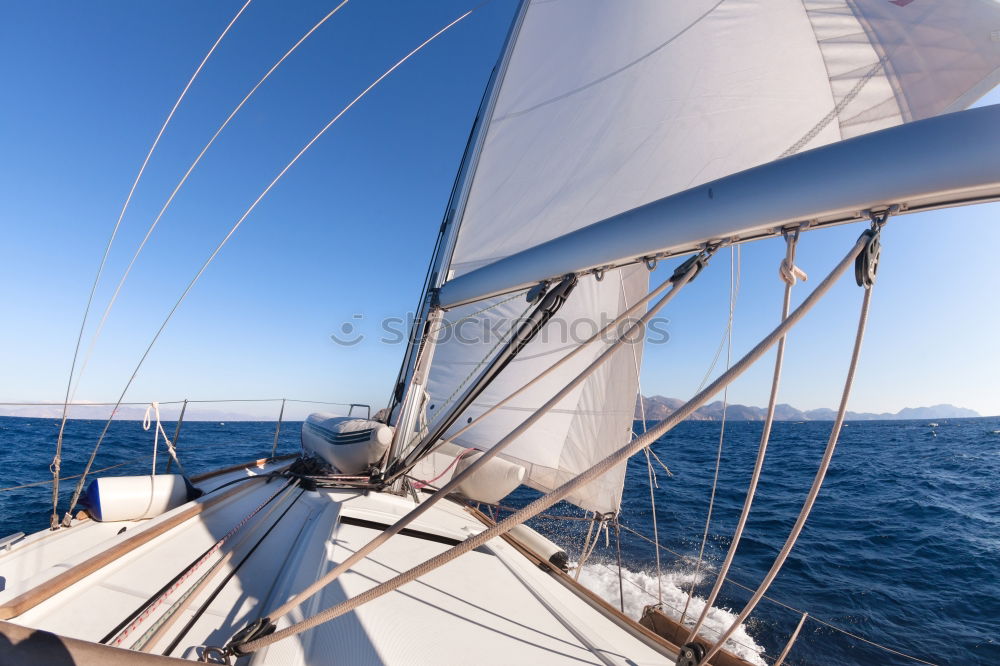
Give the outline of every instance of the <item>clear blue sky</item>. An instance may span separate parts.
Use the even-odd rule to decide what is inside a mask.
[[[377,343],[379,319],[405,315],[414,305],[469,128],[513,10],[514,0],[493,0],[397,71],[323,137],[262,203],[198,284],[158,344],[130,393],[132,399],[295,397],[385,404],[404,348]],[[4,101],[0,106],[0,287],[4,325],[0,329],[0,400],[61,400],[83,304],[100,254],[143,155],[182,86],[240,3],[181,0],[160,3],[105,0],[98,3],[35,2],[3,5],[0,27]],[[94,401],[114,399],[161,319],[207,254],[271,178],[329,118],[396,60],[474,3],[468,0],[424,2],[353,0],[280,68],[217,141],[160,224],[113,312],[76,397]],[[1000,207],[991,205],[904,217],[885,230],[882,267],[852,409],[875,412],[945,402],[1000,414],[997,355]],[[254,0],[197,80],[155,153],[118,238],[97,303],[98,315],[140,238],[176,181],[221,121],[269,66],[336,2]],[[689,397],[709,365],[727,318],[728,254],[686,291],[669,314],[671,342],[648,349],[643,375],[643,392]],[[792,336],[781,400],[803,408],[835,406],[844,375],[861,293],[846,280]],[[742,290],[736,314],[734,354],[749,349],[776,321],[781,288],[775,272],[784,247],[770,240],[743,248]],[[862,229],[851,227],[803,236],[799,263],[811,276],[822,277]],[[766,363],[733,386],[731,401],[764,404],[770,371]],[[353,347],[338,346],[328,337],[346,321],[357,322],[368,340]]]

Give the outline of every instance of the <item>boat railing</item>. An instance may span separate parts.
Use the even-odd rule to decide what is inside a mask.
[[[278,407],[273,435],[267,440],[270,444],[269,457],[276,455],[282,428],[290,420],[301,420],[289,417],[287,407],[297,405],[319,408],[341,408],[347,416],[360,415],[371,419],[371,405],[363,403],[348,403],[283,397],[274,398],[179,399],[163,401],[98,402],[78,401],[67,403],[69,407],[92,409],[106,408],[115,410],[111,418],[117,420],[137,420],[132,417],[142,418],[136,413],[126,419],[119,414],[121,408],[146,408],[154,405],[176,411],[176,415],[171,415],[163,421],[176,421],[170,440],[176,448],[181,437],[185,417],[190,416],[188,408],[202,405],[275,403]],[[64,407],[63,401],[0,402],[0,408],[31,408]],[[89,473],[98,473],[149,460],[152,456],[148,454],[94,470]],[[1,492],[51,484],[52,478],[0,488]],[[240,415],[240,421],[267,421],[258,414]],[[173,461],[170,457],[166,456],[165,472],[170,473]],[[6,416],[25,416],[39,418],[52,418],[47,416],[35,416],[31,414],[6,414]],[[78,479],[80,475],[60,476],[61,480]],[[94,414],[95,418],[107,419],[109,415],[98,416]],[[192,419],[200,421],[217,419]],[[88,418],[77,416],[73,418]]]

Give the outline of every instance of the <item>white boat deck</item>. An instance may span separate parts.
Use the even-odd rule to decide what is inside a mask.
[[[256,664],[511,664],[661,664],[669,661],[664,651],[626,629],[503,540],[498,539],[336,620],[262,649],[244,662]],[[282,492],[131,629],[119,646],[133,649],[175,609],[172,624],[145,647],[149,652],[197,660],[204,646],[223,646],[236,631],[294,595],[409,510],[413,500],[393,495],[342,490],[291,490]],[[249,514],[286,484],[280,480],[237,483],[234,494],[131,551],[15,617],[10,622],[96,643],[104,638]],[[457,503],[442,502],[410,527],[414,532],[395,537],[277,624],[279,629],[357,594],[441,552],[485,526]],[[25,592],[183,511],[188,505],[143,523],[80,523],[71,529],[34,535],[0,556],[0,574],[8,581],[0,594],[0,608]],[[240,471],[211,479],[214,486],[251,472]],[[201,503],[233,490],[228,488],[202,498]],[[176,606],[190,591],[189,604],[181,610]],[[211,566],[230,553],[229,559],[213,571]],[[194,590],[200,579],[210,571],[203,588]]]

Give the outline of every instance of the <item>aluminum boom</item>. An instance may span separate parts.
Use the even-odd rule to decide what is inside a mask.
[[[993,105],[909,123],[818,148],[743,171],[640,206],[477,269],[442,284],[437,302],[446,309],[524,288],[571,273],[583,273],[627,264],[647,258],[689,253],[712,241],[739,242],[776,235],[787,225],[808,222],[811,228],[854,221],[867,217],[864,211],[898,205],[901,213],[990,201],[1000,199],[1000,105]]]

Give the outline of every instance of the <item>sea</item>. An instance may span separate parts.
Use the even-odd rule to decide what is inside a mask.
[[[818,502],[790,557],[764,599],[728,646],[754,664],[773,663],[805,612],[809,613],[786,664],[1000,664],[1000,417],[930,421],[862,421],[846,423]],[[661,555],[657,571],[647,458],[640,454],[629,462],[618,531],[610,525],[581,572],[580,580],[635,618],[647,604],[662,603],[666,612],[678,615],[693,591],[687,615],[699,613],[730,542],[751,473],[762,426],[761,422],[727,422],[714,506],[701,564],[697,558],[703,539],[720,431],[720,422],[683,422],[652,447],[669,471],[653,460],[655,512]],[[776,422],[756,500],[732,569],[704,632],[707,638],[731,622],[771,564],[793,524],[813,478],[832,426],[830,422]],[[50,465],[59,423],[53,419],[0,417],[0,535],[46,529],[51,506]],[[270,454],[277,423],[187,421],[181,429],[178,446],[181,461],[192,474]],[[150,471],[154,436],[137,421],[114,421],[96,459],[95,469],[117,466],[99,474],[142,474]],[[578,558],[588,525],[576,507],[559,503],[532,525],[567,549],[572,561]],[[66,427],[62,468],[64,478],[80,472],[103,425],[101,421],[71,420]],[[278,454],[298,451],[300,423],[285,422],[278,435]],[[506,506],[522,506],[537,494],[522,488],[503,501]],[[60,508],[64,510],[76,479],[67,479],[60,485]],[[156,469],[164,469],[165,454],[160,450]]]

